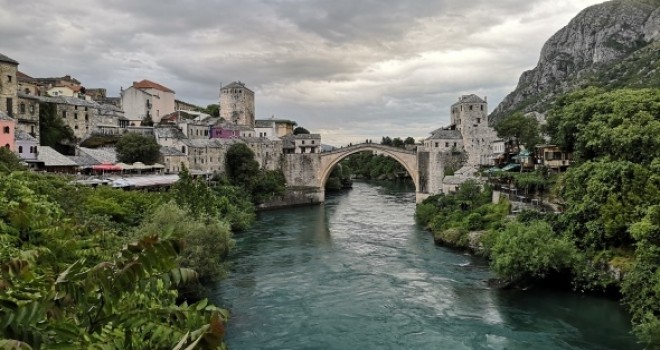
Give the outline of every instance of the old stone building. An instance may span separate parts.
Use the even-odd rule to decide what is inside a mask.
[[[253,91],[246,87],[244,83],[239,81],[237,82],[233,82],[221,88],[220,93],[220,115],[224,120],[234,124],[248,126],[254,129],[255,125],[255,95]]]
[[[43,89],[43,87],[41,83],[35,79],[20,71],[17,71],[18,89],[19,93],[21,93],[29,95],[40,96]]]
[[[300,134],[298,135],[292,135],[286,136],[281,138],[283,143],[283,152],[286,154],[310,154],[321,153],[321,134]]]
[[[276,119],[273,117],[269,119],[263,119],[255,121],[255,136],[260,137],[268,138],[274,140],[278,139],[285,136],[292,135],[294,127],[298,124],[294,121],[283,119]]]
[[[490,146],[492,141],[496,139],[496,134],[493,128],[490,127],[487,119],[488,113],[487,101],[473,94],[461,96],[457,102],[451,106],[451,126],[460,131],[463,141],[463,148],[468,155],[467,164],[473,166],[488,165],[492,151]]]
[[[39,96],[31,94],[26,94],[22,92],[18,92],[18,112],[16,116],[18,122],[17,127],[18,129],[26,132],[38,139],[40,134],[39,129]]]
[[[13,117],[17,114],[18,87],[17,76],[18,62],[0,53],[0,111],[7,113],[8,116]]]
[[[110,105],[102,105],[95,102],[73,97],[60,96],[56,97],[43,97],[38,97],[40,102],[54,105],[56,115],[62,119],[72,130],[76,138],[81,140],[87,137],[93,133],[108,134],[118,134],[123,132],[120,128],[123,113],[114,106]],[[150,127],[146,134],[152,134]],[[128,130],[128,125],[124,128]]]

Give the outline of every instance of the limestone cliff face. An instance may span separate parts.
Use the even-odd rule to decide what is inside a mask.
[[[656,64],[660,55],[657,45],[651,45],[660,41],[660,0],[614,0],[587,8],[570,21],[568,25],[557,32],[543,46],[537,66],[521,75],[516,89],[505,98],[489,117],[490,122],[494,122],[514,111],[521,110],[527,112],[533,110],[543,112],[556,94],[564,92],[582,84],[599,85],[598,79],[594,79],[601,71],[643,49],[650,51],[650,55],[643,56],[655,60],[650,64]],[[650,74],[660,74],[657,70]]]

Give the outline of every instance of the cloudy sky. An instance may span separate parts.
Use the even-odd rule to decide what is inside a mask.
[[[179,99],[202,105],[217,103],[220,84],[241,80],[255,92],[257,118],[275,117],[292,119],[313,132],[321,132],[325,143],[338,145],[386,135],[424,137],[432,130],[449,122],[449,107],[462,94],[474,93],[487,98],[491,110],[515,87],[520,73],[535,66],[543,43],[585,7],[601,2],[597,0],[403,0],[183,0],[179,1],[157,0],[34,0],[30,1],[0,0],[0,52],[20,62],[19,70],[33,77],[72,75],[89,88],[104,87],[110,96],[117,96],[121,87],[129,87],[134,80],[151,79],[175,90]]]

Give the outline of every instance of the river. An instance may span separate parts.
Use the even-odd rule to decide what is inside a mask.
[[[641,349],[630,332],[630,319],[617,302],[609,299],[551,290],[505,291],[488,289],[484,281],[494,276],[484,261],[456,251],[433,245],[432,235],[414,222],[415,198],[414,189],[405,186],[382,183],[355,182],[353,190],[329,197],[324,205],[262,212],[252,230],[236,235],[237,244],[231,256],[231,275],[211,288],[212,299],[216,304],[230,309],[232,314],[228,328],[227,343],[231,349],[558,349]]]

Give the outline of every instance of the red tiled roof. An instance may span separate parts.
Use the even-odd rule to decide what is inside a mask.
[[[144,79],[143,81],[133,83],[133,87],[137,88],[138,89],[154,89],[159,90],[164,92],[175,93],[174,91],[162,85],[149,80]]]

